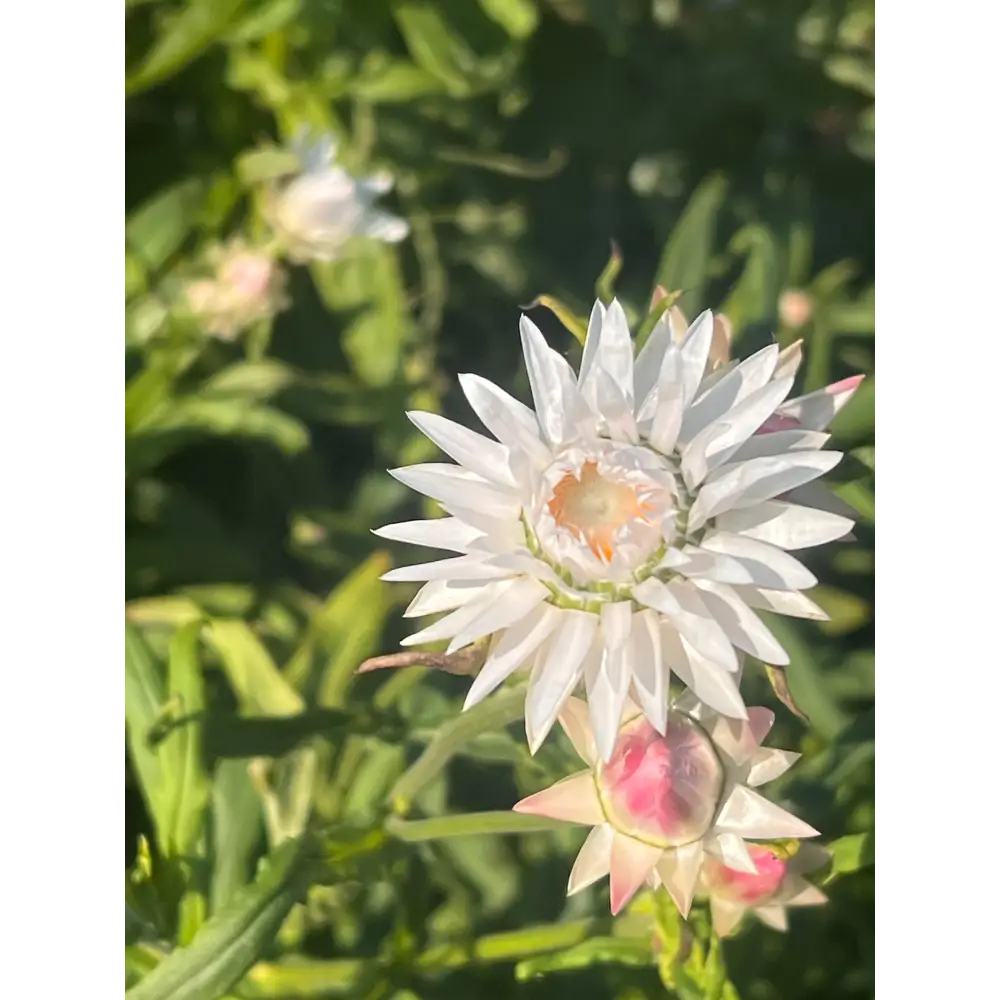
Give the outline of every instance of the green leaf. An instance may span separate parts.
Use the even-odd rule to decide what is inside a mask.
[[[608,261],[597,280],[595,288],[597,297],[607,307],[615,297],[614,285],[623,265],[623,258],[617,245],[612,241],[611,248],[611,253]]]
[[[778,293],[780,278],[777,249],[773,235],[763,226],[753,225],[744,228],[733,237],[730,246],[736,253],[746,254],[743,270],[733,289],[719,310],[730,319],[736,332],[742,331],[749,325],[765,319],[773,312]]]
[[[410,843],[476,835],[521,834],[542,831],[549,831],[566,828],[563,822],[540,817],[525,815],[510,811],[489,811],[485,812],[460,814],[409,821],[395,816],[387,818],[385,830],[397,839]]]
[[[223,668],[243,711],[249,714],[281,716],[296,715],[304,710],[305,702],[278,670],[267,650],[245,622],[215,619],[208,623],[205,630],[205,639],[219,654]]]
[[[360,73],[351,83],[351,91],[354,96],[370,103],[404,103],[423,96],[440,93],[446,89],[441,80],[433,74],[407,60],[388,60],[381,58],[377,60],[367,60],[362,66]]]
[[[524,688],[513,688],[495,694],[442,726],[435,738],[417,760],[399,779],[390,791],[389,802],[397,813],[405,813],[419,791],[443,769],[460,748],[483,731],[504,726],[522,717],[524,710]]]
[[[125,225],[126,246],[147,271],[155,271],[162,267],[179,248],[197,220],[201,209],[204,187],[200,180],[189,179],[166,189],[145,202],[131,214]]]
[[[292,907],[303,895],[307,884],[309,857],[302,840],[291,840],[270,855],[253,885],[240,890],[229,904],[202,926],[194,940],[189,946],[176,949],[125,994],[131,1000],[217,1000],[239,981],[262,955]]]
[[[354,996],[366,973],[373,966],[370,961],[362,959],[309,960],[294,956],[277,963],[261,962],[254,966],[247,975],[242,995],[253,1000],[312,1000],[326,1000],[331,997]]]
[[[301,14],[303,0],[265,0],[239,22],[235,29],[228,33],[226,42],[244,43],[263,38],[268,35],[281,30]]]
[[[149,731],[161,715],[167,699],[166,683],[161,668],[138,629],[126,621],[125,628],[125,717],[128,749],[138,782],[156,831],[157,842],[162,850],[167,842],[171,824],[173,791],[182,769],[179,745],[152,749],[147,740]]]
[[[453,97],[469,96],[473,89],[467,72],[475,67],[476,57],[463,38],[452,29],[436,6],[426,2],[398,2],[393,5],[393,16],[410,53],[416,63],[443,83]]]
[[[594,931],[596,922],[589,920],[525,927],[518,930],[487,935],[470,943],[462,942],[435,945],[418,955],[414,964],[418,970],[429,972],[475,964],[510,961],[529,955],[565,949],[586,940]]]
[[[173,75],[200,55],[226,32],[247,0],[189,0],[188,5],[178,14],[167,22],[165,29],[155,43],[138,70],[126,79],[125,90],[127,95],[135,94]]]
[[[212,839],[214,864],[211,882],[211,909],[213,913],[227,904],[249,879],[251,858],[262,833],[262,817],[260,801],[249,774],[246,759],[221,760],[215,768],[211,799]]]
[[[237,174],[242,184],[247,187],[254,187],[296,173],[301,167],[300,159],[296,154],[288,150],[277,148],[267,148],[247,152],[238,157],[236,163]]]
[[[501,26],[513,38],[521,40],[530,37],[536,30],[540,16],[536,4],[531,0],[477,0],[485,15]]]
[[[199,396],[216,398],[235,398],[259,402],[267,399],[291,385],[295,379],[295,374],[287,365],[269,359],[260,361],[242,361],[227,366],[208,379],[201,388]]]
[[[659,264],[654,284],[660,285],[669,290],[684,290],[683,301],[685,312],[692,318],[700,312],[709,277],[709,269],[713,254],[716,227],[728,188],[728,181],[723,175],[712,175],[704,180],[694,192],[672,231]]]
[[[520,983],[554,972],[586,968],[598,964],[613,964],[635,967],[653,966],[657,961],[647,938],[637,939],[606,937],[594,937],[567,950],[555,954],[523,961],[515,967],[515,977]]]
[[[198,647],[202,621],[194,621],[179,628],[171,639],[168,663],[168,680],[169,696],[177,705],[181,715],[191,720],[187,725],[177,727],[163,742],[159,752],[174,752],[180,763],[180,769],[166,791],[170,798],[168,831],[162,846],[166,855],[181,857],[193,853],[202,836],[204,812],[209,800],[209,782],[205,773],[202,752],[202,725],[199,717],[205,708],[204,683],[198,657]]]
[[[540,306],[544,307],[553,312],[563,325],[582,346],[585,342],[588,325],[587,320],[574,314],[568,307],[554,297],[547,295],[541,295],[526,306],[522,307],[524,311]]]
[[[875,862],[874,849],[874,830],[865,833],[846,835],[825,846],[831,855],[830,871],[824,880],[825,885],[837,878],[873,866]]]

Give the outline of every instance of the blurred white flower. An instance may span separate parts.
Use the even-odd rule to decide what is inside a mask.
[[[324,137],[311,145],[305,132],[293,142],[293,149],[299,157],[303,170],[272,196],[268,209],[269,220],[291,260],[300,264],[312,260],[328,261],[340,256],[349,240],[354,237],[370,238],[389,243],[398,243],[409,234],[409,225],[405,220],[375,207],[375,199],[393,189],[393,179],[383,171],[365,179],[356,178],[334,163],[335,143],[330,137]]]
[[[628,701],[610,761],[604,763],[598,754],[585,703],[571,697],[558,719],[587,768],[515,804],[514,811],[594,826],[579,853],[568,882],[570,896],[610,873],[611,911],[616,915],[642,885],[664,886],[685,918],[706,866],[717,860],[729,869],[764,879],[744,838],[764,840],[817,836],[816,830],[752,790],[784,773],[800,755],[786,751],[759,747],[773,723],[773,713],[763,708],[750,708],[746,722],[723,718],[685,691],[670,710],[666,736],[657,733],[634,704]]]
[[[665,732],[671,671],[710,707],[735,718],[747,718],[738,683],[741,650],[774,665],[788,664],[788,656],[753,609],[760,608],[794,616],[826,619],[825,612],[799,592],[817,580],[789,551],[818,545],[849,533],[851,518],[774,498],[815,479],[838,463],[841,454],[820,450],[829,438],[821,431],[836,410],[831,397],[796,409],[797,429],[766,435],[756,433],[785,403],[793,376],[776,374],[781,354],[772,344],[740,364],[707,372],[716,323],[706,311],[682,335],[665,315],[635,359],[626,317],[618,302],[593,308],[579,375],[548,345],[535,325],[522,316],[521,332],[535,412],[476,374],[458,376],[468,401],[497,442],[435,414],[414,412],[409,419],[460,465],[429,463],[391,471],[404,484],[439,501],[451,517],[389,525],[374,532],[381,537],[457,552],[455,558],[392,570],[383,579],[426,582],[405,615],[450,614],[405,640],[405,645],[451,639],[450,652],[492,635],[491,650],[466,699],[466,708],[480,701],[520,667],[530,669],[524,718],[531,752],[542,743],[567,698],[581,682],[585,685],[600,756],[610,759],[626,697],[631,693],[657,731]]]
[[[215,247],[208,253],[208,261],[214,271],[213,278],[195,280],[188,284],[185,294],[187,307],[209,333],[223,340],[232,340],[249,325],[272,316],[289,304],[285,292],[285,275],[273,258],[265,252],[248,249],[242,240],[235,238],[225,245]]]

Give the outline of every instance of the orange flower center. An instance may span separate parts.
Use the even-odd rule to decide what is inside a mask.
[[[612,559],[614,537],[617,530],[635,520],[645,521],[652,508],[640,500],[634,487],[607,479],[600,475],[596,461],[589,460],[584,464],[579,479],[570,471],[554,487],[552,497],[548,502],[548,509],[558,525],[568,530],[579,540],[586,543],[597,556],[607,562]]]

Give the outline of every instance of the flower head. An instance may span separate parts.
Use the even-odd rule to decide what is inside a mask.
[[[658,733],[666,732],[671,671],[710,707],[735,718],[747,718],[737,681],[742,651],[776,665],[788,664],[786,653],[754,611],[755,607],[803,617],[826,618],[800,591],[815,584],[815,576],[788,552],[840,538],[853,526],[849,518],[783,497],[832,468],[842,456],[821,449],[829,437],[821,432],[837,407],[833,396],[786,403],[794,374],[778,374],[783,354],[772,344],[740,364],[708,370],[716,323],[708,311],[680,334],[670,313],[657,325],[636,358],[624,311],[616,301],[593,309],[579,373],[547,345],[536,325],[522,316],[521,333],[535,411],[476,374],[458,376],[466,397],[495,441],[433,413],[410,413],[413,424],[460,464],[428,463],[391,471],[402,483],[441,502],[449,518],[389,525],[376,531],[381,537],[453,551],[457,557],[393,570],[384,579],[425,583],[405,614],[414,617],[448,610],[450,614],[404,641],[404,645],[450,639],[449,653],[490,635],[493,647],[466,700],[466,708],[484,698],[518,668],[530,669],[524,722],[532,752],[541,744],[569,695],[582,683],[586,689],[599,755],[610,760],[626,699],[631,694]],[[775,414],[793,416],[797,427],[768,435],[758,433]]]
[[[672,705],[665,736],[655,731],[636,705],[628,702],[610,761],[601,761],[584,702],[570,697],[558,719],[588,768],[518,802],[515,811],[594,826],[571,871],[568,888],[570,896],[610,873],[612,912],[617,914],[642,885],[665,886],[683,915],[687,914],[700,879],[717,864],[765,882],[774,875],[765,865],[756,865],[753,850],[744,840],[816,836],[817,831],[752,790],[782,774],[799,754],[759,747],[773,721],[773,713],[763,708],[749,708],[747,720],[734,720],[718,715],[687,692]]]
[[[290,259],[300,263],[312,260],[331,260],[340,255],[351,237],[365,237],[396,244],[409,234],[409,226],[405,220],[375,207],[375,200],[393,188],[393,179],[383,172],[364,179],[356,178],[334,163],[335,143],[326,136],[313,145],[304,132],[293,143],[303,169],[272,198],[268,212],[273,227],[283,242]]]
[[[187,307],[204,325],[208,332],[222,339],[231,340],[249,325],[273,315],[287,305],[284,274],[271,256],[261,251],[249,249],[241,239],[235,238],[223,246],[214,247],[207,257],[214,270],[213,278],[195,280],[186,287]]]
[[[758,872],[750,873],[728,867],[718,858],[708,858],[702,870],[698,891],[709,898],[714,930],[721,936],[730,935],[749,909],[763,922],[776,930],[787,930],[786,907],[813,906],[827,902],[825,894],[802,877],[803,873],[824,864],[827,854],[823,849],[811,844],[800,844],[797,852],[789,858],[783,858],[770,848],[760,845],[749,845],[748,850]]]

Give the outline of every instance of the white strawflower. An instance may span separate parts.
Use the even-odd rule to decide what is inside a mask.
[[[398,243],[409,234],[409,225],[405,220],[374,206],[376,199],[393,188],[393,178],[383,171],[365,179],[356,178],[334,162],[336,145],[329,136],[311,145],[303,132],[292,144],[302,164],[302,171],[284,186],[271,200],[268,213],[272,225],[281,240],[290,259],[300,263],[312,260],[328,261],[340,256],[349,240],[354,237],[370,238],[389,243]]]
[[[813,546],[844,536],[853,524],[849,518],[776,498],[815,479],[836,465],[842,455],[820,450],[829,438],[822,431],[835,406],[797,406],[795,429],[757,434],[786,400],[794,378],[776,374],[780,349],[770,345],[738,365],[707,373],[714,317],[706,311],[680,337],[668,315],[657,325],[637,358],[621,304],[593,308],[579,374],[547,344],[534,323],[522,316],[521,336],[535,408],[534,412],[479,375],[459,375],[464,394],[496,442],[434,413],[410,413],[416,426],[460,465],[428,463],[391,471],[399,481],[440,502],[450,518],[390,525],[375,532],[382,537],[457,552],[455,558],[392,570],[383,579],[425,583],[405,615],[450,614],[405,640],[405,645],[451,639],[450,652],[492,635],[491,652],[467,695],[466,708],[478,702],[519,668],[530,668],[525,717],[529,746],[537,750],[574,688],[584,683],[599,752],[606,761],[612,753],[625,700],[630,692],[658,732],[665,732],[671,671],[705,703],[730,717],[747,718],[738,686],[739,650],[775,665],[788,664],[788,656],[752,609],[761,607],[789,615],[824,618],[823,611],[799,592],[817,580],[789,551]]]

